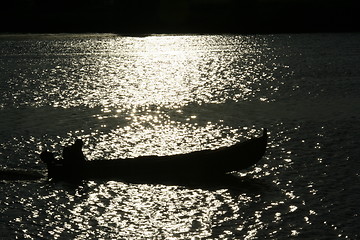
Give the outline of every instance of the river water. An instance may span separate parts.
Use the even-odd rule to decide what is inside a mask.
[[[67,183],[50,183],[43,179],[31,181],[0,180],[0,239],[272,239],[359,239],[360,163],[359,159],[360,77],[360,33],[330,34],[258,35],[159,35],[141,37],[127,37],[109,34],[0,35],[0,169],[11,168],[45,170],[37,155],[45,148],[60,155],[62,147],[81,137],[85,141],[84,152],[88,160],[151,155],[167,155],[226,146],[261,134],[263,128],[267,128],[270,134],[267,152],[258,165],[237,174],[242,184],[233,186],[191,187],[155,184],[134,184],[117,181],[87,181],[75,186]]]

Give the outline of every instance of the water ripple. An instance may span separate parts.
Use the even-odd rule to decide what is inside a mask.
[[[45,147],[59,155],[63,146],[73,142],[76,137],[85,141],[84,151],[89,160],[147,155],[164,155],[225,146],[261,134],[262,127],[268,127],[270,136],[266,155],[255,167],[238,173],[239,180],[230,186],[203,186],[135,185],[118,182],[91,181],[75,186],[63,183],[49,183],[42,181],[0,181],[0,238],[11,239],[135,239],[148,238],[171,239],[287,239],[312,239],[316,238],[337,239],[358,239],[359,160],[359,110],[355,103],[359,102],[358,34],[324,34],[237,36],[150,36],[141,38],[112,35],[64,35],[0,36],[0,167],[44,169],[37,156]]]

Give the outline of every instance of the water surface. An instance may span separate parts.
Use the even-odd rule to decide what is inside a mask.
[[[259,136],[265,126],[270,131],[269,148],[264,158],[257,166],[237,174],[242,177],[238,185],[205,188],[149,184],[138,185],[112,181],[106,182],[91,181],[75,186],[64,183],[47,183],[44,179],[37,181],[1,181],[0,236],[6,239],[20,238],[25,239],[93,239],[136,239],[143,238],[176,239],[202,238],[257,239],[291,238],[308,239],[358,239],[359,189],[359,114],[360,71],[357,66],[360,61],[359,34],[246,35],[195,35],[185,36],[159,35],[144,37],[124,37],[108,34],[62,35],[4,35],[0,37],[0,167],[45,170],[37,155],[46,148],[60,155],[62,147],[80,137],[85,141],[84,151],[89,160],[150,155],[165,155],[226,146],[253,136]]]

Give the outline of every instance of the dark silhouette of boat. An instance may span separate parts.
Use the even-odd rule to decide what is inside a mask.
[[[263,156],[266,150],[267,140],[268,136],[266,128],[261,137],[251,139],[234,145],[213,150],[206,150],[168,156],[143,156],[135,158],[107,160],[100,160],[86,161],[79,165],[70,166],[58,165],[48,166],[48,175],[49,179],[70,181],[77,180],[118,180],[135,183],[169,183],[173,182],[180,183],[184,183],[194,181],[205,181],[222,176],[229,172],[236,171],[248,168],[257,163]]]

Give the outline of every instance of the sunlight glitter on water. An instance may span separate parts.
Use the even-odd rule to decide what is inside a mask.
[[[63,229],[58,227],[53,230],[51,226],[47,226],[49,234],[54,237],[64,237],[71,231],[77,233],[77,239],[85,239],[90,235],[95,235],[98,229],[108,229],[108,231],[99,231],[97,237],[127,238],[131,239],[142,238],[169,238],[184,239],[194,237],[200,238],[209,236],[214,226],[213,218],[219,224],[237,218],[239,209],[234,203],[234,199],[224,190],[213,191],[199,190],[192,190],[171,186],[135,185],[129,185],[117,182],[109,182],[102,184],[90,182],[69,196],[69,201],[59,208],[68,208],[67,217],[59,216],[52,216],[58,221],[65,220]],[[57,192],[58,196],[65,194]],[[32,219],[38,219],[33,214]]]
[[[104,153],[101,157],[119,157],[125,152],[113,151],[117,149],[132,148],[141,140],[148,141],[147,148],[151,149],[152,145],[150,139],[156,131],[161,136],[164,149],[158,147],[150,153],[169,154],[166,141],[174,142],[171,135],[175,134],[178,146],[186,142],[182,150],[175,146],[176,152],[187,152],[195,149],[190,147],[200,143],[199,148],[212,148],[232,142],[242,134],[232,134],[239,125],[238,121],[230,128],[223,121],[223,117],[211,111],[205,113],[202,105],[212,105],[223,104],[228,101],[240,101],[253,97],[257,98],[261,101],[268,99],[257,95],[259,82],[271,82],[275,78],[269,68],[277,69],[279,66],[265,64],[260,60],[263,56],[267,57],[272,52],[266,49],[267,41],[261,38],[234,36],[230,38],[222,36],[152,36],[141,38],[110,36],[100,36],[96,38],[83,39],[75,37],[71,40],[50,37],[44,42],[34,42],[31,51],[24,48],[20,54],[29,58],[35,53],[43,58],[14,64],[13,73],[20,72],[29,88],[24,88],[19,79],[11,79],[10,92],[17,99],[10,104],[30,107],[29,111],[38,111],[28,116],[39,116],[46,115],[46,119],[30,119],[29,123],[38,123],[38,126],[27,127],[37,133],[47,129],[56,132],[67,132],[67,137],[60,133],[58,137],[63,139],[60,145],[69,144],[73,138],[80,137],[87,143],[92,154],[89,158],[97,157]],[[32,64],[31,72],[22,72],[26,64]],[[210,129],[224,129],[221,137]],[[121,134],[142,136],[131,140]],[[148,154],[144,151],[134,151],[130,155]],[[8,55],[19,54],[15,48]],[[129,139],[124,142],[121,138]],[[46,106],[56,107],[52,109]],[[190,137],[187,141],[184,137]],[[112,151],[111,156],[107,154]]]
[[[270,56],[271,52],[265,48],[267,42],[259,38],[254,41],[251,37],[237,36],[230,39],[222,36],[204,36],[195,38],[191,36],[151,36],[142,38],[109,37],[85,40],[75,38],[71,41],[64,41],[54,38],[51,42],[55,44],[47,46],[43,44],[32,46],[32,51],[43,58],[34,61],[17,63],[20,68],[4,74],[11,74],[19,72],[21,77],[10,82],[11,98],[15,98],[15,103],[38,106],[49,105],[68,108],[81,105],[91,107],[99,106],[110,107],[121,110],[132,109],[138,106],[153,105],[174,108],[184,106],[191,102],[202,103],[222,103],[228,100],[240,100],[255,96],[259,82],[272,82],[275,78],[271,70],[280,68],[276,64],[265,65],[261,58]],[[31,65],[31,72],[23,72],[22,66]],[[26,57],[30,57],[25,49],[20,53]],[[13,53],[4,53],[10,56],[18,53],[15,48]],[[29,88],[22,88],[23,84],[27,84]],[[39,78],[47,80],[39,82]],[[256,96],[264,100],[264,97]]]
[[[4,185],[7,206],[1,209],[3,226],[10,234],[14,228],[20,238],[76,238],[80,239],[99,238],[151,238],[186,239],[199,237],[219,239],[290,238],[313,238],[313,232],[329,236],[347,237],[349,216],[355,218],[356,201],[349,201],[348,197],[357,192],[356,179],[349,174],[341,174],[341,168],[352,174],[356,170],[353,166],[355,157],[350,154],[358,145],[354,134],[357,124],[358,109],[347,106],[350,99],[320,97],[324,89],[329,92],[330,85],[322,90],[311,83],[328,84],[330,74],[309,81],[308,75],[314,74],[312,70],[326,66],[327,61],[318,58],[304,75],[296,75],[297,79],[288,78],[295,66],[301,68],[302,64],[292,64],[292,69],[288,69],[289,59],[285,56],[277,62],[277,56],[283,54],[283,42],[278,43],[276,53],[272,54],[275,47],[269,45],[273,36],[232,36],[154,36],[139,38],[113,36],[88,39],[57,40],[22,49],[26,52],[20,57],[6,56],[12,68],[4,71],[4,82],[9,81],[9,89],[1,92],[4,118],[0,119],[0,125],[5,129],[1,133],[5,140],[1,143],[3,163],[7,166],[44,167],[35,163],[41,148],[46,146],[60,154],[62,147],[80,137],[85,141],[84,151],[89,160],[152,155],[165,155],[226,146],[253,136],[260,136],[262,127],[268,127],[270,136],[267,153],[258,165],[238,174],[244,182],[236,185],[234,189],[218,187],[213,189],[160,185],[136,185],[117,182],[89,182],[70,190],[68,186],[40,183]],[[354,67],[344,65],[345,70],[352,74]],[[333,91],[337,93],[337,88],[347,79],[342,79]],[[351,230],[348,236],[357,236],[356,230]],[[333,197],[343,201],[333,203]],[[345,92],[354,93],[353,87]],[[302,48],[305,37],[299,43]],[[301,56],[295,63],[303,61]]]
[[[114,55],[122,55],[124,50],[131,54],[126,56],[127,60],[122,59],[118,62],[112,58],[101,61],[97,67],[100,73],[98,77],[102,81],[107,85],[111,85],[101,103],[106,106],[120,107],[123,109],[149,105],[167,107],[173,108],[183,106],[192,101],[195,95],[202,102],[206,102],[208,98],[212,96],[211,89],[203,87],[203,82],[200,76],[199,65],[203,63],[202,56],[207,49],[203,49],[205,44],[195,42],[193,46],[189,46],[189,42],[187,38],[178,36],[166,37],[156,36],[136,39],[129,44],[119,45],[119,41],[116,40],[108,42],[109,48],[114,49]],[[104,90],[101,86],[98,93],[94,91],[90,96],[98,99],[98,96],[104,96]]]
[[[204,148],[213,149],[222,146],[230,145],[237,141],[240,137],[241,132],[235,129],[225,128],[218,124],[214,124],[210,123],[201,127],[192,123],[185,124],[177,123],[169,123],[167,124],[163,122],[161,125],[146,123],[144,127],[143,123],[131,125],[130,127],[119,128],[107,133],[100,131],[94,131],[91,136],[79,134],[75,135],[84,139],[88,139],[84,148],[85,154],[91,159],[106,158],[133,157],[148,155],[164,155],[182,153],[200,150]]]
[[[97,139],[96,148],[89,146],[90,159],[100,156],[105,157],[129,156],[116,149],[136,149],[129,154],[139,155],[179,153],[199,149],[188,148],[194,146],[212,148],[231,143],[238,135],[231,134],[230,138],[214,133],[210,129],[218,128],[217,132],[222,128],[226,131],[227,127],[220,124],[222,120],[219,116],[215,116],[216,122],[198,125],[197,112],[185,112],[181,109],[192,103],[201,104],[218,104],[230,100],[241,100],[253,94],[251,87],[262,78],[272,80],[272,75],[261,72],[266,66],[258,59],[260,53],[256,43],[245,37],[237,37],[232,40],[239,43],[240,47],[220,36],[194,38],[190,36],[152,36],[143,38],[107,38],[94,41],[91,54],[87,54],[88,44],[80,42],[68,47],[69,52],[82,53],[81,58],[76,55],[75,61],[59,62],[50,73],[50,81],[44,86],[51,95],[36,98],[39,104],[44,101],[56,107],[66,107],[86,106],[91,108],[100,107],[101,111],[93,115],[98,124],[95,128],[91,128],[91,138],[87,131],[69,133],[69,137],[82,137],[88,144],[92,137]],[[183,150],[176,146],[169,150],[169,142],[182,146]],[[59,90],[54,92],[47,89],[56,85]],[[238,65],[239,59],[243,59],[245,65]],[[143,146],[151,150],[137,150]],[[221,142],[213,141],[214,137]],[[157,144],[156,139],[162,140]],[[75,73],[73,69],[80,70]],[[185,140],[189,145],[183,144]],[[265,101],[264,97],[259,101]],[[112,152],[111,156],[106,154]],[[207,119],[211,120],[214,116]],[[131,135],[132,139],[127,138]]]

